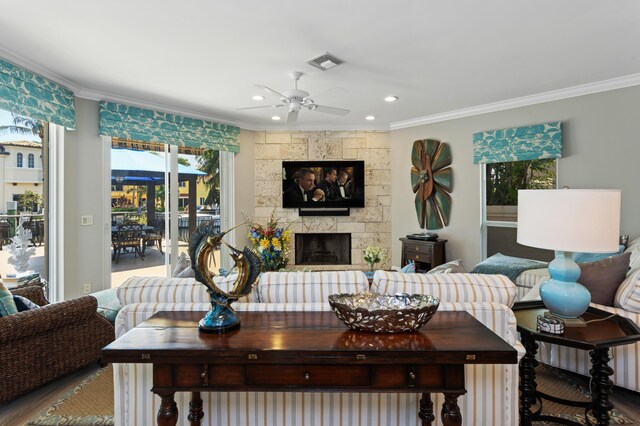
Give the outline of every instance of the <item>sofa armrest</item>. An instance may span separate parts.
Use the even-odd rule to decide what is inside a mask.
[[[44,294],[44,290],[41,286],[35,285],[32,285],[10,290],[12,294],[24,297],[35,303],[40,306],[48,305],[49,303]]]
[[[0,318],[0,343],[4,343],[26,337],[34,335],[54,329],[63,327],[66,325],[82,321],[87,321],[92,315],[96,315],[97,305],[97,300],[91,296],[83,296],[78,298],[51,304],[35,309]]]

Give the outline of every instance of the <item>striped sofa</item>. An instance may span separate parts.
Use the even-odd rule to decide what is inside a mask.
[[[202,392],[204,412],[203,425],[397,425],[419,425],[417,414],[419,394],[372,393],[269,392]],[[394,277],[378,270],[371,286],[378,291],[426,292],[441,297],[440,310],[466,310],[519,350],[520,357],[524,352],[516,337],[515,317],[509,307],[515,298],[515,287],[506,277],[463,274],[453,274],[446,278],[433,276],[420,287],[416,284],[408,285],[403,273]],[[239,311],[308,311],[331,310],[326,299],[329,294],[368,291],[369,284],[364,273],[352,271],[334,272],[271,272],[262,274],[249,297],[233,305]],[[116,336],[120,336],[160,310],[205,311],[210,307],[204,286],[191,279],[136,277],[128,280],[118,290],[118,296],[123,307],[116,320]],[[465,424],[488,424],[505,425],[518,423],[518,378],[516,365],[475,365],[466,367],[468,393],[459,400]],[[152,368],[150,364],[115,364],[114,369],[116,425],[153,425],[160,399],[149,391],[152,385]],[[176,393],[176,401],[180,413],[178,425],[185,425],[190,394]],[[433,395],[436,406],[442,406],[442,395]],[[221,279],[218,285],[225,286]]]

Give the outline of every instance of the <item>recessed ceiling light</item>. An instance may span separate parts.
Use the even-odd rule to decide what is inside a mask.
[[[251,98],[256,101],[260,101],[265,99],[264,96],[260,95],[255,95]]]
[[[365,117],[365,119],[370,121],[375,120],[375,116],[371,115],[369,115]]]
[[[389,102],[394,102],[399,99],[398,98],[397,96],[386,96],[384,99],[384,101]]]
[[[272,120],[277,121],[281,120],[281,117],[279,116],[272,116]]]

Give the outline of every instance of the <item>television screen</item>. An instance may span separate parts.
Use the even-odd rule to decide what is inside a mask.
[[[283,200],[283,208],[327,208],[364,207],[365,186],[364,181],[364,161],[334,160],[320,160],[316,161],[283,161],[283,182],[282,186]]]

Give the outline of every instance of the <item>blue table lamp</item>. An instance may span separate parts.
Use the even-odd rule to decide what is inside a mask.
[[[599,253],[616,252],[619,246],[621,190],[562,189],[558,190],[518,190],[518,219],[517,242],[523,245],[545,249],[555,250],[556,256],[548,267],[551,278],[540,286],[540,295],[544,304],[553,315],[565,318],[579,318],[587,309],[591,299],[589,291],[577,281],[580,275],[580,268],[572,258],[573,252]]]

